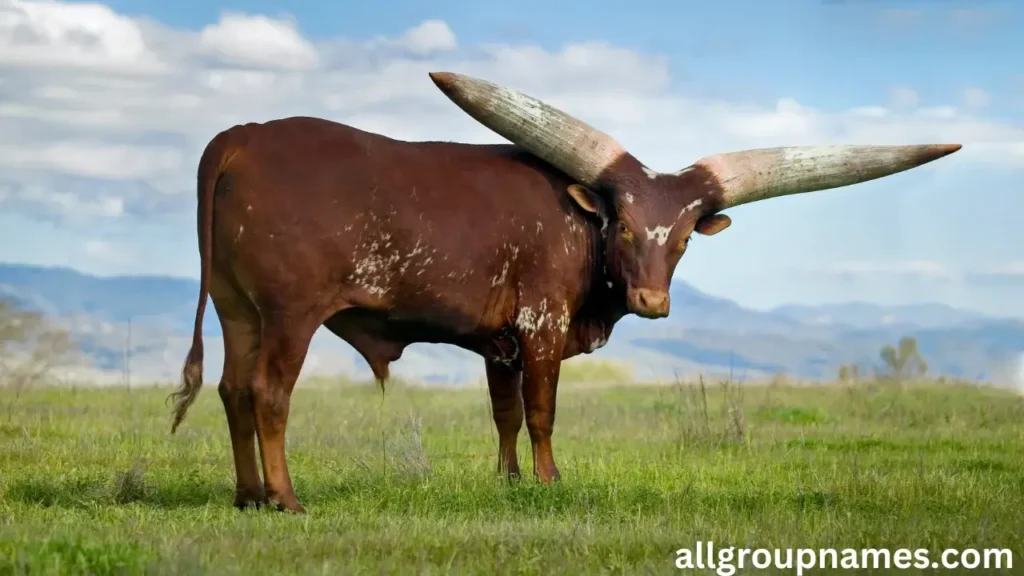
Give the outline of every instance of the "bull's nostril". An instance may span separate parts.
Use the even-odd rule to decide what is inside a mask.
[[[637,289],[632,296],[633,304],[638,311],[643,311],[644,316],[657,317],[666,315],[669,303],[669,297],[667,293],[663,291],[646,289]]]

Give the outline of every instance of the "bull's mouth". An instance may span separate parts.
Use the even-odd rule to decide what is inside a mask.
[[[655,319],[668,317],[670,309],[670,297],[668,291],[662,290],[638,288],[629,290],[627,296],[627,303],[630,311],[638,316],[649,319]]]
[[[659,310],[643,309],[633,309],[634,314],[640,317],[647,319],[658,319],[667,317],[669,315],[668,308],[663,311]]]

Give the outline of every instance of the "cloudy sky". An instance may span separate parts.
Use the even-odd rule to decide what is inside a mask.
[[[498,142],[502,139],[471,121],[433,86],[426,72],[443,69],[483,77],[538,96],[608,131],[654,169],[676,170],[712,152],[765,146],[828,143],[962,143],[965,149],[932,165],[874,182],[812,195],[799,195],[730,210],[734,226],[714,238],[697,238],[676,274],[708,292],[761,308],[792,302],[813,303],[854,299],[890,303],[936,301],[986,312],[1024,317],[1024,131],[1023,6],[996,0],[836,0],[769,2],[668,3],[654,0],[481,2],[398,0],[379,3],[247,0],[115,0],[105,4],[0,0],[0,261],[69,266],[94,274],[141,273],[198,277],[194,179],[197,159],[210,137],[233,124],[294,115],[321,116],[398,138]]]

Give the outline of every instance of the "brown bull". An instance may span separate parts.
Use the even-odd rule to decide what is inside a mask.
[[[212,297],[223,331],[225,354],[219,393],[225,409],[236,466],[236,506],[269,502],[284,510],[303,511],[292,487],[285,456],[285,435],[291,394],[314,332],[322,325],[358,350],[382,384],[405,347],[416,342],[447,343],[478,353],[484,360],[499,442],[499,469],[518,477],[516,442],[524,417],[532,444],[534,473],[544,484],[559,478],[551,446],[560,361],[601,347],[624,314],[664,318],[669,312],[669,279],[693,232],[714,235],[731,224],[722,209],[777,196],[843,186],[896,173],[953,153],[960,145],[881,147],[857,146],[765,149],[709,156],[672,175],[651,171],[605,134],[528,96],[465,76],[437,72],[430,77],[453,102],[515,145],[481,145],[399,141],[325,120],[299,117],[233,127],[217,135],[206,147],[198,167],[198,234],[201,259],[201,285],[193,339],[175,399],[173,433],[201,387],[203,349],[201,329],[207,295]],[[264,477],[256,463],[257,439]]]

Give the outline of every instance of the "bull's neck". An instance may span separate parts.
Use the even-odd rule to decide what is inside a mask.
[[[608,230],[598,221],[588,218],[585,226],[580,226],[577,238],[581,250],[584,254],[585,265],[582,271],[582,283],[583,289],[578,317],[605,327],[610,331],[611,327],[627,313],[625,289],[618,283],[613,283],[605,265],[607,234]]]

